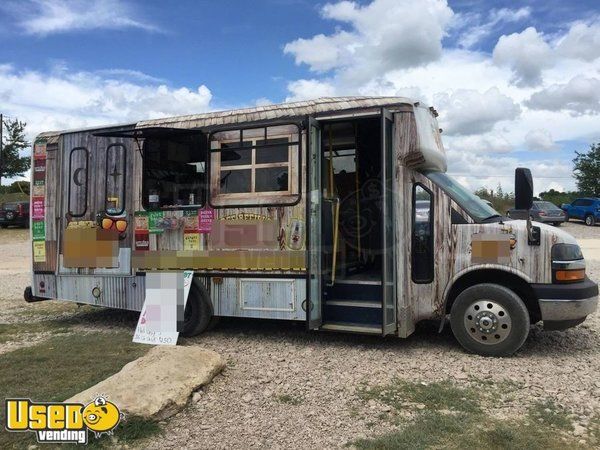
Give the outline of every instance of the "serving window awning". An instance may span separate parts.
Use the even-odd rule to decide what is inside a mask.
[[[185,136],[203,134],[201,130],[197,129],[167,128],[169,127],[148,127],[146,128],[133,128],[96,132],[92,134],[97,137],[106,137],[129,138],[137,139],[144,138],[166,138],[176,136]]]

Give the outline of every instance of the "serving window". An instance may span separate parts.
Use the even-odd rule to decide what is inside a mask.
[[[298,126],[292,124],[216,132],[210,135],[211,162],[211,204],[218,206],[272,205],[294,204],[299,198],[300,166],[299,162],[300,130]]]
[[[201,134],[196,135],[177,135],[161,137],[149,137],[144,140],[143,151],[143,165],[142,204],[146,210],[160,210],[198,208],[203,206],[206,178],[206,142]]]

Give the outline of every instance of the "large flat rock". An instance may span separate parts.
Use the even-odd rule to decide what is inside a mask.
[[[127,364],[117,373],[71,398],[65,401],[87,404],[101,393],[126,413],[149,418],[164,419],[178,412],[187,402],[192,392],[200,387],[209,383],[223,368],[225,364],[219,353],[193,346],[158,346],[153,348],[144,356]]]

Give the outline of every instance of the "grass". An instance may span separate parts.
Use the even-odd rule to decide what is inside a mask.
[[[373,399],[382,402],[399,410],[406,409],[406,403],[424,404],[427,410],[452,410],[471,413],[479,412],[479,405],[475,391],[467,390],[458,387],[448,381],[437,382],[425,384],[419,383],[413,383],[397,379],[388,385],[384,386],[376,386],[367,391],[366,387],[359,390],[359,396],[365,400]]]
[[[21,340],[29,334],[37,334],[39,333],[50,332],[54,334],[60,334],[69,332],[70,328],[62,323],[53,321],[42,321],[40,322],[27,322],[29,323],[20,322],[8,324],[0,324],[0,344],[17,339]]]
[[[276,396],[276,400],[281,403],[285,404],[294,405],[300,405],[304,400],[303,398],[299,396],[295,396],[288,394],[283,394]]]
[[[538,402],[529,407],[528,414],[533,420],[546,426],[562,430],[572,431],[573,427],[571,420],[569,418],[569,413],[565,408],[550,401],[546,400],[547,401]]]
[[[366,401],[373,399],[391,406],[399,410],[411,409],[414,413],[411,419],[401,422],[398,430],[368,439],[362,439],[351,443],[358,448],[367,450],[380,449],[424,449],[431,448],[458,449],[469,448],[538,450],[545,449],[554,450],[588,448],[578,443],[576,439],[567,433],[573,429],[567,410],[549,401],[535,403],[528,408],[526,415],[503,420],[490,415],[487,408],[493,408],[497,400],[493,397],[486,397],[485,391],[474,387],[459,387],[450,382],[443,382],[426,384],[395,380],[388,385],[359,390],[359,397]],[[411,404],[424,404],[424,409],[418,409]],[[592,427],[589,433],[593,435]]]
[[[88,334],[74,333],[54,336],[40,344],[30,347],[18,349],[0,356],[0,398],[24,397],[36,401],[62,401],[91,386],[117,372],[127,363],[144,354],[150,347],[132,343],[130,334],[123,332],[96,332]],[[120,441],[157,432],[159,426],[154,422],[132,417],[115,431],[115,435]],[[8,433],[3,430],[0,434],[0,448],[21,447],[35,443],[34,433]],[[4,407],[0,412],[0,422],[5,424]],[[104,438],[100,440],[108,445],[111,441]],[[90,442],[95,441],[92,435]]]

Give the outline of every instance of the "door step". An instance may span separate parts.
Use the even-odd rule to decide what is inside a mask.
[[[357,308],[370,308],[381,309],[381,302],[375,301],[346,300],[327,300],[325,303],[326,306],[354,307]]]
[[[378,326],[371,326],[363,324],[356,323],[340,322],[331,322],[321,325],[320,330],[330,331],[345,332],[359,333],[363,334],[380,335],[382,334],[382,329]]]
[[[372,285],[381,286],[382,284],[381,280],[364,280],[342,279],[336,279],[334,285],[337,284],[361,285]]]

